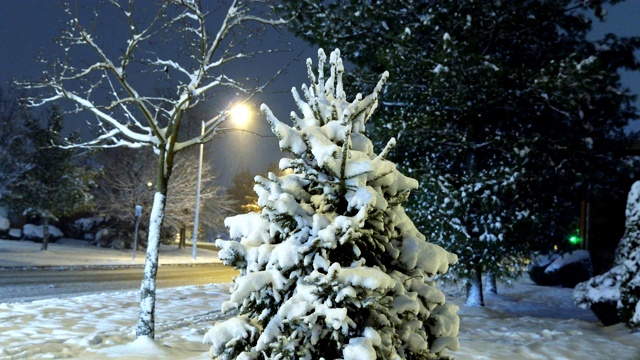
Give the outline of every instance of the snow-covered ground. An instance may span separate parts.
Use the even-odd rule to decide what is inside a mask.
[[[12,303],[0,304],[0,359],[43,359],[60,358],[83,359],[138,359],[155,358],[178,359],[209,359],[208,346],[201,343],[202,336],[215,322],[221,319],[220,304],[228,298],[229,284],[212,284],[205,286],[193,286],[159,290],[157,308],[157,325],[156,342],[134,341],[134,330],[138,309],[136,291],[106,293],[68,298],[42,300],[26,303]],[[580,360],[601,359],[640,360],[640,333],[632,333],[622,325],[603,327],[589,311],[581,310],[572,303],[570,289],[535,286],[526,278],[519,281],[512,287],[501,287],[501,296],[487,296],[485,308],[471,308],[462,306],[464,300],[463,291],[454,287],[445,287],[448,300],[460,305],[461,327],[460,332],[461,350],[451,354],[460,360],[505,359],[527,359]],[[31,257],[40,266],[47,265],[41,257],[33,256],[17,259],[13,259],[28,268]],[[96,253],[95,262],[105,266],[116,261]],[[62,259],[63,244],[59,244],[56,265],[73,259]],[[76,261],[84,256],[77,248],[71,253]],[[174,256],[174,261],[191,261],[189,256]],[[0,252],[0,267],[5,259],[5,254]]]
[[[120,250],[104,248],[88,245],[87,241],[63,238],[54,243],[50,243],[47,251],[40,251],[41,244],[29,241],[0,240],[0,268],[60,267],[77,267],[114,266],[140,266],[144,265],[145,255],[144,249],[136,251],[136,260],[132,260],[133,250]],[[160,264],[203,263],[219,262],[216,251],[198,248],[196,260],[192,260],[192,254],[191,243],[185,249],[179,250],[176,245],[160,245]]]

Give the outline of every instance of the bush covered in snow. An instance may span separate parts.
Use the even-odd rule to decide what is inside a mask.
[[[22,229],[15,228],[11,228],[8,232],[7,234],[8,238],[13,240],[17,240],[22,238]]]
[[[42,242],[44,237],[44,225],[25,224],[23,228],[23,235],[25,239],[34,241],[38,242]],[[63,232],[54,226],[50,225],[48,227],[49,232],[50,242],[54,242],[63,237]]]
[[[594,277],[589,280],[578,285],[574,292],[574,301],[582,308],[591,308],[607,326],[617,317],[607,313],[601,315],[599,310],[608,308],[615,309],[610,305],[615,304],[619,318],[632,328],[640,328],[640,181],[634,183],[628,195],[626,210],[626,228],[625,233],[616,250],[616,257],[614,267],[604,274]]]
[[[577,250],[563,254],[554,253],[537,256],[529,266],[528,271],[530,277],[536,284],[544,286],[561,286],[571,288],[575,287],[579,283],[587,280],[593,276],[593,269],[589,252],[586,250]]]
[[[10,221],[5,217],[0,215],[0,236],[5,236],[9,232],[10,226]]]
[[[94,217],[82,218],[77,219],[72,223],[64,224],[63,228],[66,234],[70,237],[76,239],[87,239],[87,234],[91,238],[93,238],[99,229],[99,226],[103,224],[105,220],[105,218],[101,216],[92,216]]]
[[[325,54],[320,49],[317,79],[312,69],[311,60],[307,61],[311,86],[302,88],[304,98],[293,88],[292,93],[302,114],[302,119],[292,112],[293,128],[277,120],[265,104],[262,109],[279,141],[279,147],[294,156],[280,160],[280,168],[294,170],[289,174],[278,177],[271,173],[265,178],[257,176],[255,188],[263,211],[226,218],[232,241],[216,241],[223,262],[241,270],[241,275],[235,279],[231,298],[223,306],[223,312],[238,311],[235,316],[214,326],[203,338],[212,345],[212,355],[220,360],[237,359],[430,359],[445,358],[446,349],[455,350],[459,347],[457,336],[459,325],[456,306],[445,302],[445,295],[435,287],[434,277],[447,271],[458,257],[427,241],[408,217],[401,205],[418,185],[416,181],[401,174],[394,164],[384,158],[396,142],[392,139],[379,155],[374,153],[372,143],[364,134],[365,124],[377,106],[377,98],[388,75],[384,74],[372,94],[365,97],[359,94],[351,103],[347,101],[342,82],[343,66],[338,50],[330,54],[330,75],[325,79]]]

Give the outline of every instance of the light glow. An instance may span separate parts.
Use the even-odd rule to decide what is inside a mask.
[[[251,116],[251,112],[248,106],[244,104],[237,104],[230,110],[231,119],[238,127],[243,127],[249,123]]]

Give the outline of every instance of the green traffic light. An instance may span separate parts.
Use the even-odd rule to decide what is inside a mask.
[[[574,235],[569,238],[569,240],[570,244],[574,244],[573,245],[577,244],[581,242],[581,238],[578,236]]]

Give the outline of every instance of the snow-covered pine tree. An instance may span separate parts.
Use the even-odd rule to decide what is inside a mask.
[[[280,122],[265,104],[262,109],[279,141],[280,148],[293,156],[281,160],[280,168],[294,170],[291,174],[280,176],[256,177],[256,189],[263,212],[243,214],[226,219],[232,241],[216,241],[223,262],[241,270],[241,275],[235,279],[230,300],[222,304],[223,312],[238,311],[231,318],[214,326],[204,337],[204,341],[212,344],[211,354],[219,359],[446,359],[445,350],[458,350],[457,336],[459,324],[456,306],[445,302],[445,296],[435,285],[433,277],[445,273],[458,257],[427,241],[405,214],[402,205],[418,182],[401,174],[393,163],[384,159],[396,142],[392,138],[380,154],[374,154],[372,142],[364,135],[365,124],[377,106],[378,97],[388,76],[385,72],[372,93],[363,97],[360,93],[349,103],[343,88],[343,66],[338,49],[330,54],[330,75],[325,79],[325,53],[319,49],[318,78],[313,72],[311,60],[306,61],[311,86],[302,86],[304,100],[295,89],[291,90],[303,117],[292,114],[293,128]]]
[[[46,126],[37,118],[28,118],[26,122],[28,141],[33,146],[32,165],[29,170],[21,174],[10,186],[10,202],[12,210],[21,212],[25,215],[34,216],[42,222],[44,232],[41,250],[48,250],[49,238],[49,225],[63,216],[73,216],[91,209],[93,205],[93,198],[90,192],[96,172],[78,162],[77,152],[72,149],[59,148],[68,141],[74,141],[78,136],[77,132],[65,138],[61,134],[63,128],[64,118],[61,108],[54,106],[47,111],[47,118]]]
[[[616,303],[618,311],[619,318],[632,328],[640,328],[640,180],[633,184],[628,196],[626,211],[626,228],[625,233],[617,247],[614,267],[604,274],[596,276],[585,282],[578,284],[575,288],[573,296],[576,304],[581,307],[587,309],[599,303]]]

